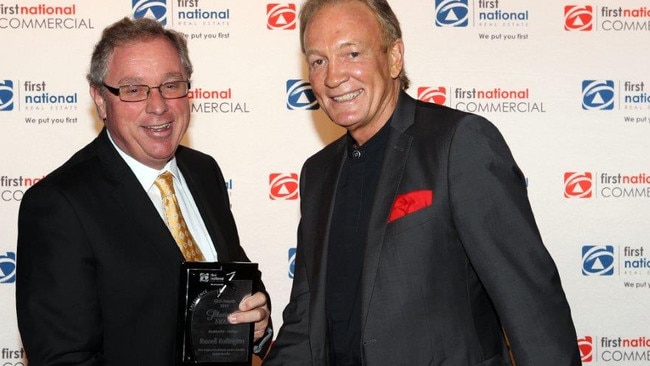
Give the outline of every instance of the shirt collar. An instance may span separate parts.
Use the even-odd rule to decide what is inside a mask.
[[[145,190],[145,191],[149,191],[158,175],[167,170],[171,172],[177,181],[179,178],[179,171],[175,157],[170,160],[161,170],[151,168],[141,163],[120,149],[115,143],[109,131],[108,131],[109,140],[116,149],[118,153],[124,160]]]
[[[348,130],[347,135],[347,150],[349,157],[357,158],[366,153],[366,152],[373,153],[378,150],[382,149],[386,140],[387,140],[389,134],[391,121],[392,117],[390,118],[378,132],[374,135],[365,143],[362,146],[358,147],[355,141]]]

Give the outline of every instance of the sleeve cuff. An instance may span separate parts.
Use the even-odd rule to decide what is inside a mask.
[[[273,330],[271,327],[267,327],[265,336],[262,338],[254,345],[253,350],[254,353],[259,355],[261,353],[263,354],[267,347],[269,345],[273,335]]]

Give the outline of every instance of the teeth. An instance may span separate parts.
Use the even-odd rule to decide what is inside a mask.
[[[171,123],[167,123],[162,125],[157,126],[153,126],[147,127],[149,129],[155,132],[159,132],[168,128],[169,128],[170,124]]]
[[[335,97],[334,100],[338,102],[343,102],[351,100],[355,98],[359,95],[360,95],[362,91],[360,90],[355,92],[346,94],[338,97]]]

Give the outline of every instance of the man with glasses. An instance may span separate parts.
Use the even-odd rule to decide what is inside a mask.
[[[18,258],[16,292],[18,324],[30,366],[53,365],[135,365],[170,366],[174,365],[180,266],[182,261],[248,261],[239,241],[222,173],[212,157],[179,145],[188,127],[190,116],[189,90],[192,67],[184,37],[151,19],[131,20],[125,18],[105,29],[93,53],[88,78],[91,94],[99,116],[106,124],[97,138],[75,154],[63,165],[26,192],[19,213]],[[238,310],[227,318],[232,323],[255,323],[256,352],[262,352],[272,335],[269,322],[270,304],[260,280],[254,294],[241,302]],[[179,208],[183,243],[175,239],[165,201],[170,195]],[[173,192],[159,190],[159,176],[165,177]]]
[[[129,102],[136,102],[148,99],[150,90],[153,89],[158,89],[163,99],[175,99],[184,97],[188,95],[190,81],[172,81],[170,82],[166,82],[156,87],[152,87],[145,85],[123,85],[119,87],[111,87],[102,82],[102,86],[114,95],[119,97],[122,101]]]

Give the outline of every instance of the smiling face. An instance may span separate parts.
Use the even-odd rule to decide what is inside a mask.
[[[324,6],[314,15],[306,26],[304,35],[305,53],[309,69],[309,81],[321,107],[334,123],[349,130],[353,137],[359,145],[363,144],[385,124],[394,111],[400,90],[399,74],[403,66],[403,44],[400,38],[386,49],[381,44],[382,36],[379,23],[369,8],[359,2],[346,1]]]
[[[136,102],[124,102],[103,88],[91,87],[90,91],[97,108],[100,118],[104,119],[105,125],[114,141],[121,150],[143,164],[155,169],[161,169],[173,156],[189,125],[190,113],[190,104],[187,96],[176,99],[162,99],[158,89],[150,89],[148,100]],[[108,66],[104,83],[112,87],[118,87],[124,85],[140,85],[157,86],[163,83],[172,81],[189,80],[176,49],[165,38],[153,38],[115,47],[108,61]]]

